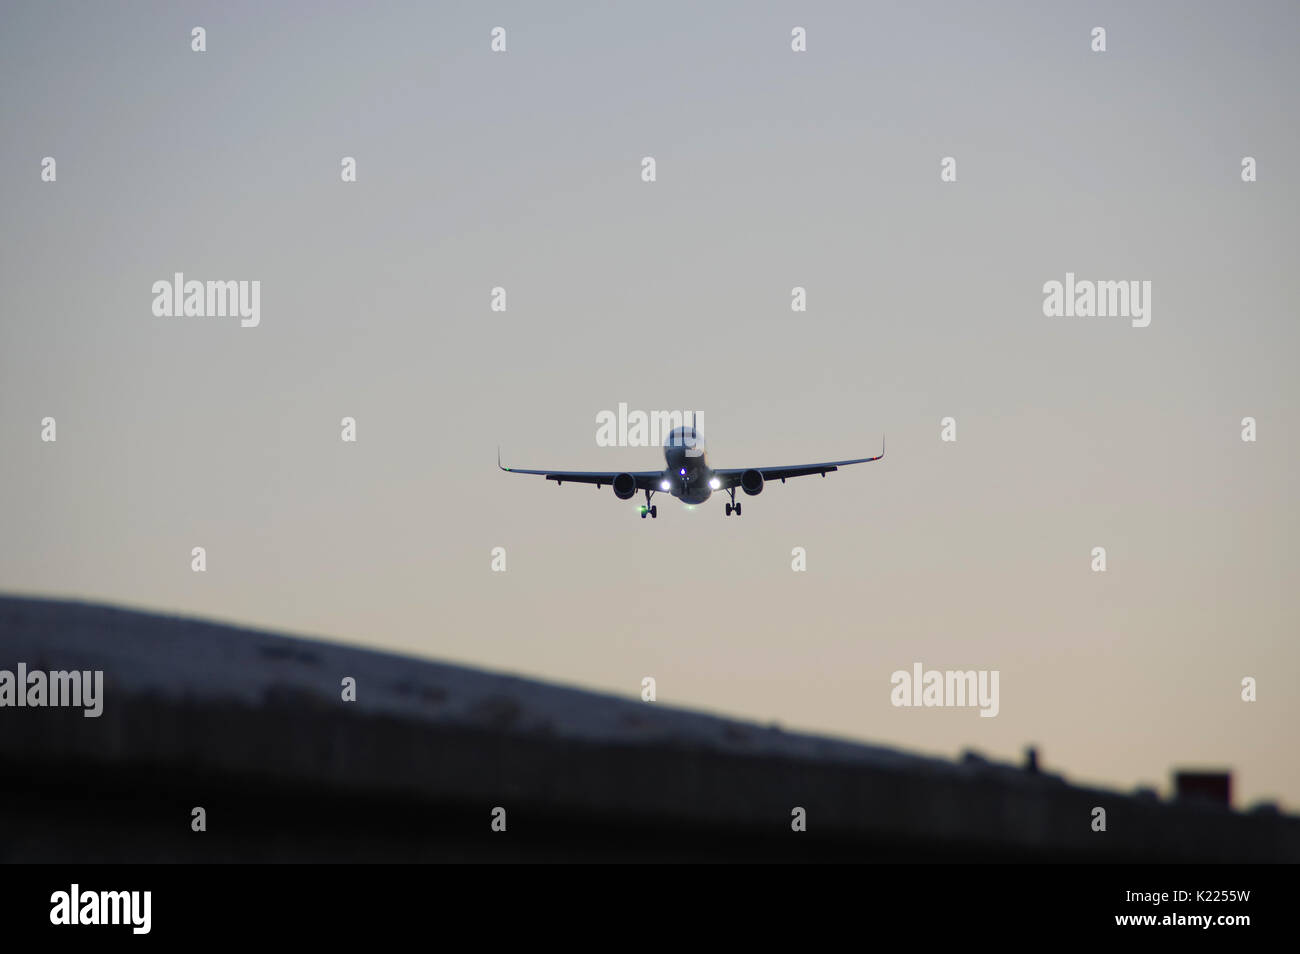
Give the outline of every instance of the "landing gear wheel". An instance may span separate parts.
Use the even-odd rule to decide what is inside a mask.
[[[640,514],[641,519],[645,519],[647,515],[647,510],[643,507]]]
[[[726,515],[736,514],[738,517],[741,513],[741,505],[735,501],[735,488],[731,487],[726,490],[730,496],[730,502],[726,506]]]
[[[649,512],[651,518],[657,518],[657,505],[655,505],[650,507]]]

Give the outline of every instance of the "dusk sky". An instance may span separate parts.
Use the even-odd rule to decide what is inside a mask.
[[[1297,251],[1300,6],[1293,3],[824,3],[216,4],[5,3],[0,27],[0,590],[194,615],[489,668],[639,698],[643,676],[656,678],[659,704],[697,708],[952,758],[968,748],[1014,762],[1034,743],[1044,767],[1084,784],[1167,789],[1173,767],[1231,768],[1239,807],[1267,798],[1300,810],[1300,656]],[[700,410],[714,467],[770,466],[868,456],[889,436],[885,460],[771,486],[726,518],[722,494],[691,510],[662,495],[653,521],[610,492],[497,471],[497,447],[514,467],[644,471],[664,466],[657,447],[597,447],[596,416],[623,403],[640,410]],[[927,668],[1000,671],[1000,712],[891,706],[890,674],[919,662]],[[154,316],[152,285],[179,272],[198,281],[261,281],[261,321]],[[1151,320],[1045,317],[1043,285],[1078,279],[1151,282]],[[1242,678],[1258,679],[1258,702],[1241,701]],[[206,547],[207,572],[191,572],[192,547]],[[357,182],[341,182],[342,157],[356,158]],[[791,311],[793,287],[807,288],[807,312]],[[956,158],[956,182],[940,182],[942,158]],[[807,52],[791,51],[793,27],[807,29]],[[489,309],[495,286],[507,289],[507,311]],[[507,51],[490,50],[494,26],[506,28]],[[1092,572],[1093,547],[1106,547],[1107,571]],[[41,181],[43,157],[57,160],[57,181]],[[190,49],[193,27],[206,29],[206,53]],[[1245,156],[1256,159],[1258,182],[1241,181]],[[355,444],[339,437],[346,416],[358,422]],[[942,418],[955,418],[957,441],[941,441]],[[1106,52],[1091,50],[1093,27],[1106,28]],[[41,440],[44,417],[56,418],[57,442]],[[807,571],[792,571],[792,548],[806,549]]]

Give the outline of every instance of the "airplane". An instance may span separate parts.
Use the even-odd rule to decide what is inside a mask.
[[[731,495],[724,514],[741,516],[742,506],[735,498],[737,488],[752,496],[760,494],[767,482],[820,473],[823,477],[840,467],[879,460],[884,456],[884,437],[880,454],[872,457],[793,466],[720,469],[709,468],[706,458],[706,445],[703,437],[693,424],[674,428],[664,443],[666,468],[661,471],[615,472],[566,471],[522,469],[505,466],[498,451],[498,467],[508,473],[538,475],[561,484],[565,482],[595,484],[598,489],[608,483],[619,500],[629,499],[642,490],[646,496],[646,503],[640,509],[641,518],[657,518],[657,506],[651,503],[655,492],[667,493],[687,504],[699,504],[707,501],[714,491],[724,491]]]

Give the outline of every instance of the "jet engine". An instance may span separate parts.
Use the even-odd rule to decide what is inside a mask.
[[[753,469],[749,469],[742,474],[740,483],[744,492],[749,495],[758,495],[763,490],[764,484],[764,477],[760,471]]]
[[[616,496],[620,499],[625,500],[634,496],[637,491],[636,479],[630,473],[622,473],[615,476],[612,482],[612,488]]]

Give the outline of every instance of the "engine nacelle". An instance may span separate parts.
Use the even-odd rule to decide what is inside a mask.
[[[751,469],[746,471],[742,474],[740,483],[743,490],[748,495],[757,495],[762,492],[764,485],[764,478],[761,472],[755,469]]]
[[[630,473],[622,473],[615,476],[612,482],[612,488],[616,496],[620,499],[625,500],[634,496],[637,491],[636,479]]]

